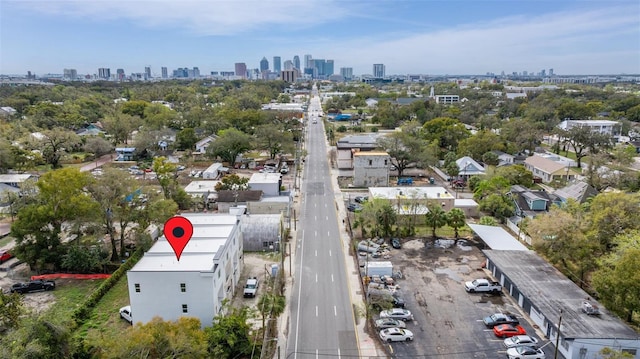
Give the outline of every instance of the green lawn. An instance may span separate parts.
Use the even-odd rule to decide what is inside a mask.
[[[14,238],[10,236],[3,237],[5,238],[0,239],[0,247],[3,247],[7,245],[12,241],[14,240]]]
[[[85,343],[88,345],[97,345],[101,342],[101,338],[109,338],[125,330],[131,326],[119,317],[119,308],[129,304],[129,297],[127,283],[127,277],[123,276],[118,282],[102,299],[94,309],[89,319],[77,330],[76,334],[85,337]]]
[[[44,313],[44,317],[50,319],[54,322],[67,325],[69,323],[73,312],[77,306],[81,304],[103,281],[102,279],[98,280],[82,280],[60,279],[56,281],[56,289],[52,292],[57,301]]]

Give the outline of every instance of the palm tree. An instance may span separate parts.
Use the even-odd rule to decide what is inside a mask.
[[[264,329],[267,316],[271,316],[275,318],[279,316],[284,311],[286,304],[285,297],[283,296],[269,293],[265,293],[259,298],[257,306],[258,310],[261,312],[262,318],[262,326]]]
[[[436,230],[441,227],[447,224],[447,218],[446,213],[440,206],[436,205],[428,205],[428,212],[425,216],[426,220],[426,225],[432,229],[432,236],[435,241],[436,238]]]
[[[466,223],[465,221],[466,217],[464,213],[461,209],[457,208],[453,208],[448,212],[446,216],[447,224],[454,229],[455,233],[455,238],[458,239],[459,235],[458,229],[464,226]]]

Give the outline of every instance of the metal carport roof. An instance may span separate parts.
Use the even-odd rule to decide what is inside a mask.
[[[507,231],[500,227],[474,224],[467,224],[486,244],[490,248],[494,250],[515,250],[528,251],[527,247],[522,244],[514,237],[510,235]]]

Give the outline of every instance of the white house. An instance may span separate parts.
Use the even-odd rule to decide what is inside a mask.
[[[458,103],[460,100],[459,95],[435,95],[435,96],[436,103],[443,104],[449,104]]]
[[[564,130],[569,130],[575,127],[588,127],[592,130],[590,131],[613,136],[616,134],[616,127],[619,127],[620,125],[617,121],[603,120],[564,120],[557,126]]]
[[[225,169],[222,163],[216,162],[211,165],[205,170],[203,171],[202,176],[203,179],[216,179],[220,176],[221,170],[221,169]]]
[[[484,167],[477,162],[472,158],[468,156],[464,156],[455,161],[457,165],[459,170],[458,177],[466,181],[472,176],[477,175],[484,175],[485,171]]]
[[[166,238],[162,236],[134,267],[127,272],[128,288],[132,315],[134,323],[147,323],[157,316],[167,321],[185,316],[199,318],[203,327],[211,326],[214,316],[221,314],[223,301],[232,297],[241,275],[243,262],[243,243],[238,216],[225,214],[187,213],[183,214],[193,225],[193,235],[184,249],[179,262]]]
[[[354,153],[354,170],[353,185],[357,187],[384,186],[389,186],[389,169],[391,164],[389,154],[385,152],[362,151]]]
[[[250,189],[255,190],[261,190],[264,196],[280,196],[280,189],[282,185],[281,173],[254,173],[251,177],[248,183]]]
[[[210,135],[195,143],[195,153],[199,153],[202,154],[206,152],[206,150],[210,144],[211,143],[218,137],[214,135]]]

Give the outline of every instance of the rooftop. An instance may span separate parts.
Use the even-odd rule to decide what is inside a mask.
[[[354,152],[354,156],[388,156],[390,155],[386,152],[365,151],[360,151],[355,153]]]
[[[436,186],[430,186],[428,187],[370,187],[369,192],[371,196],[386,199],[441,199],[446,198],[451,199],[454,197],[449,193],[447,192],[445,188]]]
[[[282,175],[279,173],[271,173],[265,172],[263,173],[254,173],[251,177],[248,183],[250,185],[253,183],[278,183],[280,180]]]
[[[638,334],[616,317],[612,315],[601,305],[591,298],[580,288],[551,265],[532,251],[505,251],[485,250],[484,254],[505,274],[532,303],[535,308],[542,313],[553,323],[558,323],[560,314],[562,310],[562,334],[565,339],[584,338],[598,339],[603,338],[632,339],[637,340]],[[582,302],[587,300],[600,307],[601,316],[591,316],[581,312]]]
[[[488,247],[494,250],[507,251],[530,251],[521,243],[514,237],[501,227],[495,226],[482,225],[467,223],[470,228],[486,243]]]
[[[25,181],[33,177],[37,177],[36,175],[30,174],[0,174],[0,183],[20,183]]]
[[[215,186],[221,181],[213,180],[204,180],[202,181],[193,181],[185,187],[185,192],[192,194],[195,193],[200,193],[215,192]]]

